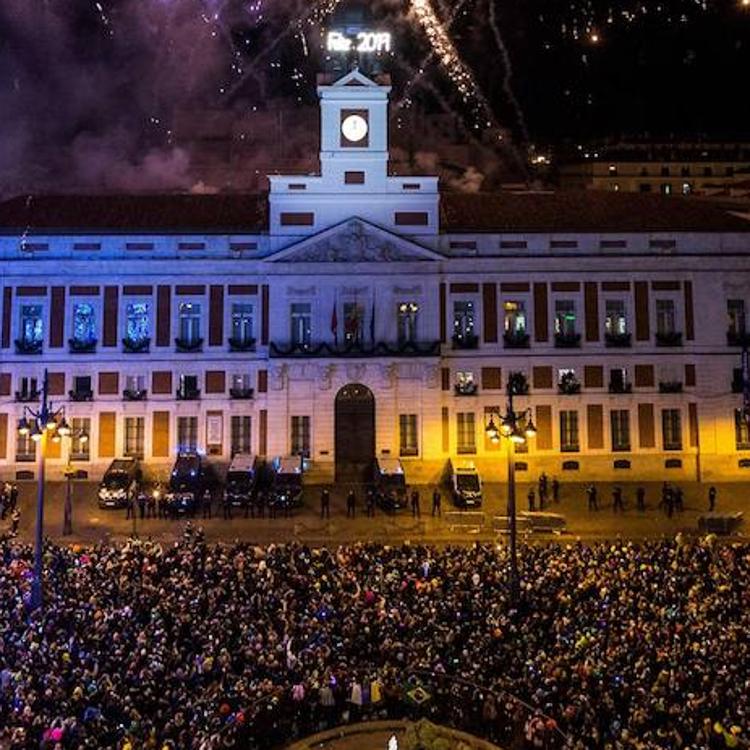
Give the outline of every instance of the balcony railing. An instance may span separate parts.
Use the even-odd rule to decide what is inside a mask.
[[[750,332],[742,331],[738,331],[733,329],[729,329],[726,334],[727,340],[727,344],[730,346],[750,347]]]
[[[503,335],[504,346],[507,348],[529,348],[530,344],[530,337],[528,333],[522,332],[505,332]]]
[[[134,339],[126,337],[122,339],[123,352],[128,353],[149,353],[151,340],[150,338]]]
[[[148,393],[147,389],[124,389],[122,393],[123,400],[130,401],[142,401],[147,399],[147,395]]]
[[[575,395],[581,393],[581,383],[575,377],[569,376],[564,376],[558,384],[558,392],[562,395]]]
[[[184,353],[200,352],[202,350],[203,342],[203,338],[189,339],[175,338],[175,345],[177,352]]]
[[[627,348],[631,347],[631,340],[632,338],[630,333],[605,333],[605,345],[609,348]]]
[[[93,353],[96,352],[97,339],[90,339],[84,340],[72,338],[68,340],[69,348],[69,352],[75,354]]]
[[[17,339],[15,342],[15,350],[17,354],[41,354],[43,349],[43,342],[40,340],[33,340]]]
[[[453,349],[465,350],[469,350],[478,348],[479,342],[479,337],[474,334],[457,334],[452,337],[452,343]]]
[[[466,384],[456,384],[454,387],[454,392],[456,396],[474,396],[478,394],[478,388],[476,383],[468,383]]]
[[[238,338],[232,337],[228,339],[229,350],[232,352],[250,352],[255,350],[256,339],[252,338]]]
[[[69,400],[76,402],[84,402],[93,400],[93,391],[90,389],[75,389],[69,391]]]
[[[190,400],[200,400],[201,390],[199,389],[193,389],[179,388],[176,392],[176,396],[177,400],[185,401]]]
[[[678,347],[682,346],[682,333],[673,331],[669,332],[661,332],[657,331],[655,335],[655,341],[657,346],[662,347]]]
[[[40,393],[38,390],[33,390],[29,391],[15,391],[15,401],[21,403],[27,403],[39,401]]]
[[[406,357],[436,357],[440,355],[440,342],[435,340],[430,342],[416,342],[392,343],[380,342],[370,345],[354,342],[337,345],[332,343],[300,344],[279,344],[272,341],[269,348],[269,355],[273,358],[316,358],[339,357],[364,358],[385,356]]]
[[[679,381],[660,381],[658,385],[658,389],[660,393],[681,393],[683,390],[683,383]]]
[[[229,393],[231,398],[237,400],[250,400],[254,398],[254,388],[230,388]]]
[[[581,335],[577,333],[555,333],[555,347],[560,348],[576,348],[580,347]]]
[[[627,394],[632,393],[632,383],[628,382],[610,382],[608,387],[609,393],[614,394]]]

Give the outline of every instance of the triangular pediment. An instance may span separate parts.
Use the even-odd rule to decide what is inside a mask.
[[[444,259],[440,254],[358,218],[351,218],[275,253],[265,260],[272,262],[328,262],[337,263],[370,262],[438,261]]]
[[[336,81],[332,85],[333,87],[354,86],[361,86],[378,88],[378,84],[360,72],[358,68],[354,68],[354,69]]]

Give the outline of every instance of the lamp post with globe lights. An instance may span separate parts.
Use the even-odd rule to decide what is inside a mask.
[[[71,436],[72,431],[66,420],[64,406],[55,409],[48,396],[48,373],[45,369],[42,387],[40,407],[36,410],[25,405],[23,415],[18,424],[18,433],[23,436],[27,435],[38,445],[37,467],[37,504],[35,524],[35,548],[31,598],[31,610],[42,607],[43,595],[42,589],[43,575],[43,551],[45,480],[45,464],[48,441],[59,442],[62,438]],[[89,437],[82,433],[81,438],[85,440]]]
[[[525,444],[528,439],[537,434],[530,408],[518,413],[514,408],[514,397],[526,393],[526,380],[522,373],[515,372],[510,374],[506,388],[507,404],[505,413],[491,412],[489,421],[485,428],[488,439],[496,445],[504,438],[508,440],[507,461],[507,479],[508,483],[507,512],[509,524],[510,548],[510,568],[511,602],[517,605],[520,594],[520,580],[517,555],[517,531],[515,469],[515,444]]]

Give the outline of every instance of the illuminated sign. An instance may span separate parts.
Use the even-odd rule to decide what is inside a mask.
[[[360,53],[378,53],[391,51],[391,36],[390,32],[368,31],[362,31],[353,36],[349,36],[339,31],[332,31],[327,34],[326,46],[328,51],[337,53],[354,51]]]

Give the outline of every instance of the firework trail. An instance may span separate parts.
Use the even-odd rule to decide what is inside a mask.
[[[528,131],[524,115],[517,99],[511,87],[512,67],[509,54],[499,29],[497,21],[495,0],[487,0],[489,8],[489,25],[502,59],[503,70],[502,85],[503,90],[514,112],[521,135],[524,144],[528,142]]]

